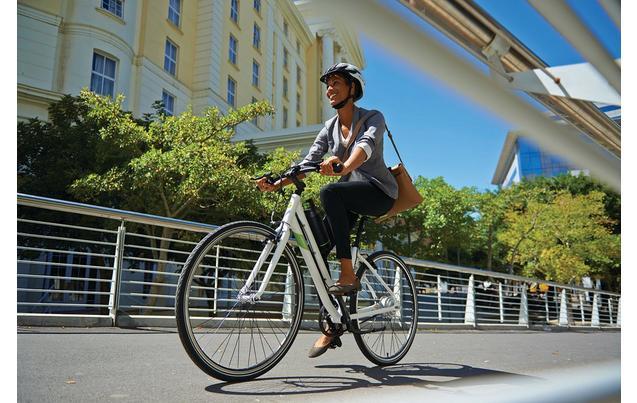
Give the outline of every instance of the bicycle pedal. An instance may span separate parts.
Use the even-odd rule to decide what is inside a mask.
[[[340,338],[341,337],[337,337],[333,339],[330,344],[330,348],[333,348],[342,347],[342,342]]]

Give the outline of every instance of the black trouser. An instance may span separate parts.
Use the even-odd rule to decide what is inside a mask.
[[[320,196],[322,204],[333,232],[338,259],[344,258],[351,259],[350,233],[359,215],[379,216],[385,213],[393,206],[394,200],[369,181],[357,181],[355,182],[340,182],[328,184],[321,189]]]

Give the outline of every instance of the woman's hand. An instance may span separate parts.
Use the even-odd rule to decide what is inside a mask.
[[[344,170],[338,173],[334,173],[333,164],[342,164],[341,160],[336,156],[332,156],[324,160],[320,165],[320,174],[328,176],[341,176],[345,174]]]
[[[256,183],[260,191],[265,192],[271,192],[275,191],[279,189],[279,186],[276,184],[271,184],[267,182],[267,179],[268,178],[264,177],[256,181]]]

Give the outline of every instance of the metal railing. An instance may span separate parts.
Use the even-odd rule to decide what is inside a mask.
[[[22,194],[18,194],[17,291],[18,324],[46,324],[139,326],[150,325],[174,326],[174,299],[178,278],[184,263],[198,241],[217,226]],[[621,327],[621,294],[571,286],[512,275],[427,261],[405,258],[417,284],[420,324],[426,326],[514,326]],[[236,271],[215,264],[213,258],[203,288],[210,292],[206,300],[215,314],[222,314]],[[306,297],[304,319],[310,321],[316,319],[319,300],[307,271],[303,269]],[[272,277],[285,285],[285,278]],[[273,306],[272,310],[281,315],[280,309]],[[331,268],[335,271],[338,266],[332,261]]]

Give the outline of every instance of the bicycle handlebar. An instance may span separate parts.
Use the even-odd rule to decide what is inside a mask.
[[[302,174],[313,172],[320,172],[320,164],[322,161],[319,162],[294,165],[286,171],[283,174],[279,175],[277,179],[289,178],[296,182],[298,176]],[[253,180],[258,180],[266,177],[266,182],[272,185],[277,181],[273,177],[273,172],[268,172],[257,177],[251,178]],[[344,167],[342,163],[332,163],[333,171],[336,173],[341,173]]]
[[[280,177],[284,178],[289,178],[299,176],[297,175],[313,172],[320,172],[320,162],[316,162],[318,163],[301,164],[293,166]],[[335,173],[340,173],[343,169],[343,163],[332,163],[333,169]]]

